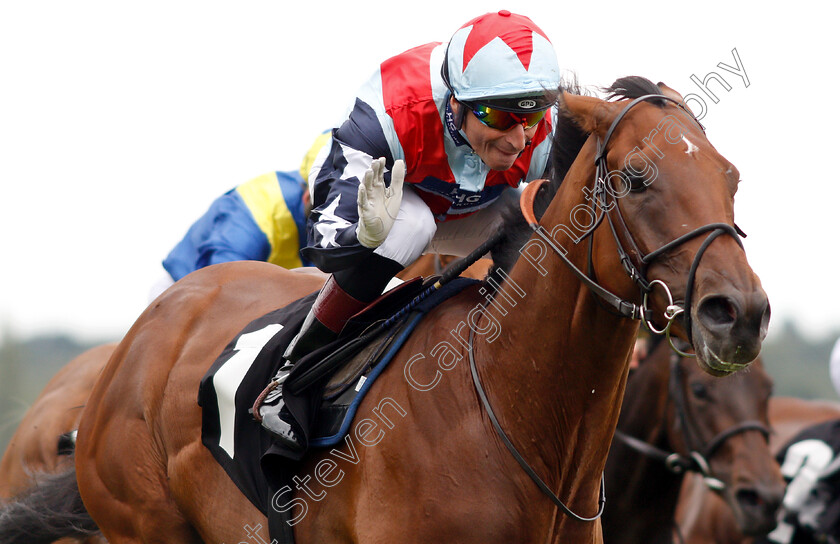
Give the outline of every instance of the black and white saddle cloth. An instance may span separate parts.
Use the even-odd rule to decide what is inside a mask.
[[[249,501],[269,517],[269,529],[272,537],[282,544],[293,542],[286,514],[271,507],[272,496],[289,484],[301,455],[285,450],[253,418],[249,409],[279,368],[286,347],[298,332],[317,295],[313,293],[282,308],[271,312],[251,322],[229,343],[202,379],[197,400],[202,409],[202,441]],[[308,447],[329,447],[343,441],[358,407],[367,391],[425,314],[438,304],[477,282],[467,278],[457,278],[435,290],[429,289],[430,280],[407,282],[382,297],[348,323],[337,341],[308,355],[299,361],[284,384],[283,396],[287,406],[304,431],[304,439]],[[414,301],[409,312],[405,306]]]
[[[777,456],[783,475],[788,483],[778,525],[767,537],[759,542],[773,544],[808,544],[817,543],[840,544],[840,420],[833,420],[812,426],[802,431],[787,444]]]

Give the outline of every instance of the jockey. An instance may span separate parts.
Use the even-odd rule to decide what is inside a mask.
[[[464,256],[481,244],[500,223],[502,203],[519,195],[512,188],[542,176],[547,168],[553,117],[546,114],[556,100],[560,79],[557,57],[548,37],[529,18],[506,11],[481,15],[462,26],[447,44],[432,43],[414,48],[385,61],[358,93],[343,124],[333,130],[330,152],[320,154],[309,175],[313,191],[313,209],[307,223],[308,244],[301,250],[302,257],[330,275],[299,332],[284,355],[286,361],[268,387],[272,389],[259,409],[263,425],[291,449],[303,448],[280,395],[281,387],[297,359],[335,339],[348,319],[377,297],[392,277],[426,251]]]
[[[306,154],[298,171],[268,173],[241,184],[216,199],[207,211],[189,229],[185,236],[172,250],[162,264],[167,273],[152,287],[150,300],[155,298],[168,287],[189,273],[209,265],[240,260],[266,261],[287,268],[293,268],[312,265],[300,257],[299,251],[305,244],[305,226],[310,200],[306,180],[318,153],[329,141],[330,135],[328,131],[319,136]]]

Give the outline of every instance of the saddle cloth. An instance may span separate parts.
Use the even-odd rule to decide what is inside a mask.
[[[808,542],[820,542],[835,543],[840,542],[840,420],[831,420],[804,429],[786,445],[777,456],[783,475],[788,483],[778,525],[767,537],[756,540],[757,544],[796,544]]]
[[[314,293],[250,322],[226,347],[202,379],[197,400],[202,409],[202,442],[252,504],[268,516],[271,536],[283,544],[292,541],[289,526],[277,520],[278,512],[269,504],[275,492],[288,484],[301,455],[282,449],[251,415],[250,410],[254,401],[279,368],[286,347],[298,332],[317,295]],[[308,447],[328,447],[342,441],[364,396],[425,314],[434,307],[478,281],[459,277],[435,290],[428,289],[431,279],[423,283],[417,278],[388,292],[349,322],[337,341],[308,355],[299,361],[284,384],[283,397],[289,409],[304,431],[304,439]],[[415,304],[409,312],[404,309],[412,299]],[[428,295],[419,302],[420,293]]]

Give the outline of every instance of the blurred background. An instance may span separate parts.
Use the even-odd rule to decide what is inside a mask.
[[[483,12],[506,9],[532,17],[554,43],[562,68],[593,92],[623,75],[642,75],[704,100],[691,102],[717,149],[740,169],[742,180],[736,199],[736,221],[748,234],[745,250],[769,295],[774,314],[763,355],[779,394],[816,398],[837,398],[828,379],[828,354],[840,331],[836,291],[839,180],[830,166],[840,114],[823,96],[840,86],[840,77],[830,61],[837,50],[834,20],[816,0],[806,0],[772,12],[759,2],[618,2],[426,1],[415,5],[366,0],[331,6],[261,0],[242,2],[153,0],[136,5],[92,0],[0,3],[0,239],[3,255],[0,271],[0,448],[48,378],[85,347],[120,338],[146,306],[148,290],[161,273],[160,262],[217,195],[266,171],[295,169],[315,136],[341,118],[358,88],[383,59],[428,41],[445,41],[462,24]],[[721,77],[701,89],[697,83],[713,73]]]

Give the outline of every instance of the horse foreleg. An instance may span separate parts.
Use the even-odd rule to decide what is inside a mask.
[[[77,445],[76,462],[77,478],[81,495],[87,509],[110,544],[201,544],[202,540],[180,511],[169,490],[165,461],[157,451],[148,428],[142,420],[121,417],[99,417],[101,410],[89,431],[82,424]],[[122,426],[112,423],[122,420]]]

